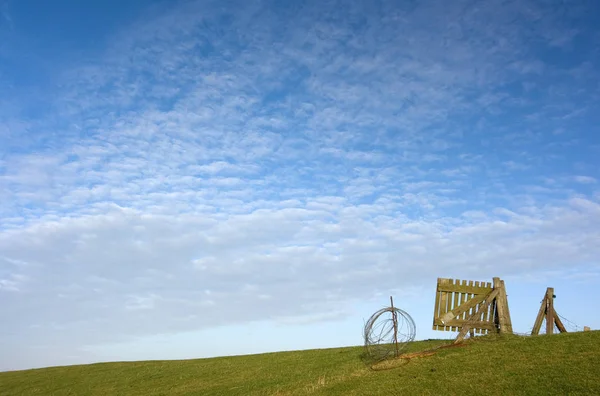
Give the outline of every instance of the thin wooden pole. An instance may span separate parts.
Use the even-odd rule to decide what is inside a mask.
[[[396,353],[395,356],[398,357],[399,355],[399,349],[397,335],[398,331],[397,320],[397,315],[394,308],[392,295],[391,297],[390,295],[390,301],[391,305],[393,322],[394,330],[394,340]]]

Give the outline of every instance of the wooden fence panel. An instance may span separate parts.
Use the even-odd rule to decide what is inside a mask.
[[[433,329],[443,331],[460,331],[467,322],[470,329],[478,334],[487,334],[498,329],[497,303],[495,297],[491,302],[486,299],[495,289],[494,285],[490,282],[442,278],[438,278],[435,300]],[[509,316],[507,302],[502,301],[504,314]]]

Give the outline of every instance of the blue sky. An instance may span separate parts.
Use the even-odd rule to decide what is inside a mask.
[[[599,318],[588,316],[582,301],[594,301],[600,281],[600,5],[595,1],[292,1],[0,1],[0,302],[0,370],[112,360],[171,359],[360,344],[363,322],[393,294],[397,304],[415,317],[418,338],[452,337],[430,329],[436,277],[485,280],[498,276],[506,280],[515,330],[529,332],[546,287],[556,287],[556,309],[575,324],[600,328]]]

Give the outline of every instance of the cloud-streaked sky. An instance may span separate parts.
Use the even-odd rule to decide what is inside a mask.
[[[0,8],[0,370],[111,360],[184,358],[289,349],[360,344],[363,321],[392,295],[416,319],[418,338],[450,336],[430,329],[436,277],[487,280],[496,275],[506,279],[515,330],[529,331],[547,285],[556,287],[558,311],[578,324],[600,328],[599,318],[587,316],[581,301],[595,298],[600,276],[600,5],[597,1],[440,1],[81,1],[2,0]]]

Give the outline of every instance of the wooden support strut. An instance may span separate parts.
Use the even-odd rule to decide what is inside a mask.
[[[553,304],[555,295],[554,294],[554,288],[549,287],[546,291],[539,310],[532,330],[531,335],[535,335],[539,334],[543,320],[546,319],[546,334],[553,334],[555,326],[562,333],[567,332],[567,331],[556,311]]]
[[[531,335],[535,335],[539,334],[544,317],[546,313],[546,307],[547,291],[542,300],[540,308],[532,329]]]

